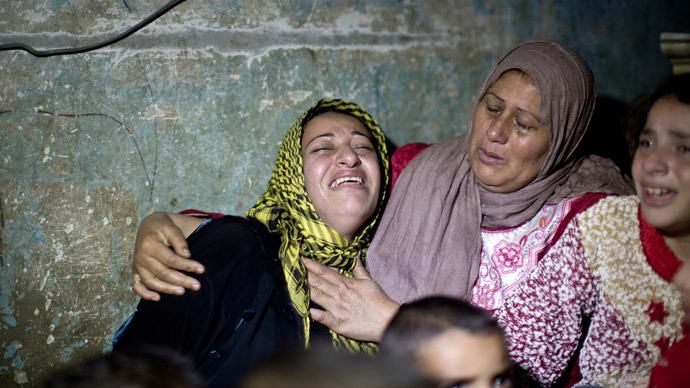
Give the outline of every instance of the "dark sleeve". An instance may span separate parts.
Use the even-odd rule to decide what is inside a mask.
[[[266,331],[265,325],[284,321],[267,312],[270,306],[277,305],[279,311],[290,310],[281,291],[284,287],[275,268],[270,267],[277,257],[278,239],[267,232],[260,224],[237,217],[227,216],[211,222],[191,235],[188,242],[192,257],[202,263],[207,270],[201,275],[191,275],[199,280],[201,288],[198,292],[187,290],[183,296],[162,295],[159,303],[141,300],[131,320],[113,347],[113,351],[123,351],[133,346],[148,345],[163,346],[177,351],[193,359],[197,367],[208,380],[224,369],[232,369],[232,375],[241,365],[233,359],[245,358],[264,346],[260,341],[268,336],[265,342],[270,343],[273,335],[280,337],[286,333],[269,331],[269,335],[256,335],[257,330]],[[294,336],[294,322],[288,322]]]

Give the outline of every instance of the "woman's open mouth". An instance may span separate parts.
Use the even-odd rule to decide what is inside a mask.
[[[329,187],[334,188],[344,184],[347,185],[352,185],[363,186],[364,184],[363,179],[360,177],[353,176],[351,177],[342,177],[337,179],[331,183]]]

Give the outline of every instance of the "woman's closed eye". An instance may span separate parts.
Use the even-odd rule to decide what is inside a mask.
[[[308,146],[307,151],[307,152],[312,153],[321,153],[329,151],[333,149],[334,149],[334,144],[326,139],[318,139],[320,140],[314,142]]]
[[[364,143],[365,144],[358,144],[353,146],[353,149],[357,151],[355,152],[362,153],[375,152],[374,147],[372,144],[368,144]]]
[[[309,152],[314,153],[322,153],[330,151],[333,148],[326,146],[318,146],[320,147],[315,147]]]
[[[514,122],[518,129],[525,131],[528,131],[535,127],[532,126],[527,124],[525,124],[516,118],[515,117]]]
[[[492,105],[488,103],[485,103],[486,109],[489,113],[494,114],[496,114],[500,112],[500,108],[497,106]]]

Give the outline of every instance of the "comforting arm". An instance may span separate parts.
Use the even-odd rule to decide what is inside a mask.
[[[321,323],[330,329],[347,337],[362,341],[371,341],[378,342],[389,322],[398,311],[399,305],[385,294],[382,288],[371,277],[358,258],[353,273],[355,278],[349,278],[326,266],[310,259],[303,258],[308,274],[308,279],[311,300],[325,310],[311,308],[310,312],[314,320]]]
[[[205,219],[173,213],[155,212],[145,218],[140,225],[136,237],[133,265],[133,284],[132,289],[145,300],[157,301],[161,299],[159,292],[180,295],[184,294],[186,288],[194,290],[198,290],[200,286],[197,280],[184,274],[180,271],[203,273],[205,268],[199,263],[190,259],[191,255],[187,245],[186,239]]]

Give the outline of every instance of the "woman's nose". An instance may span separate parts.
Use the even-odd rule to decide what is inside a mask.
[[[491,121],[486,133],[488,139],[492,142],[497,142],[502,144],[506,143],[509,137],[510,125],[510,119],[506,117],[500,116]]]
[[[643,167],[646,172],[650,174],[664,173],[668,171],[667,154],[669,152],[655,147],[650,150],[646,156]]]
[[[338,152],[336,161],[338,165],[343,165],[350,168],[355,167],[361,164],[361,160],[358,155],[351,147],[347,146],[342,146]]]

